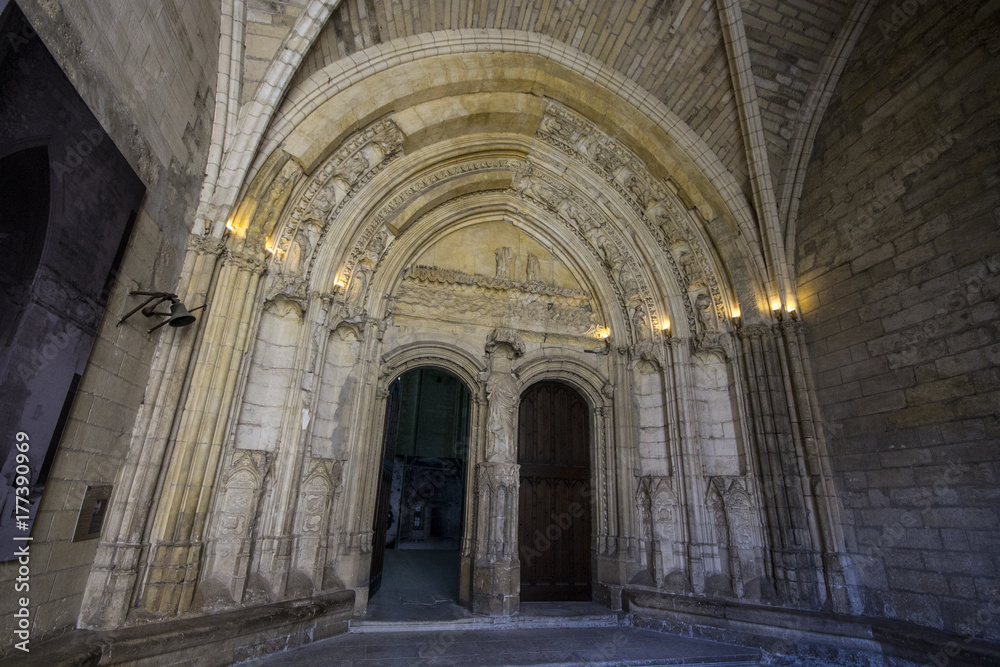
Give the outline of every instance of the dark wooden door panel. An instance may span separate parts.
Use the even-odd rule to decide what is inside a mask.
[[[369,581],[369,599],[379,590],[381,584],[390,509],[390,501],[393,471],[398,430],[401,384],[398,378],[391,386],[387,403],[383,434],[381,466],[375,512],[373,519],[372,558]]]
[[[530,387],[522,397],[519,415],[518,459],[520,467],[519,524],[518,538],[521,573],[521,600],[526,601],[549,600],[591,600],[591,539],[589,493],[589,409],[582,397],[573,389],[560,383],[544,382]]]

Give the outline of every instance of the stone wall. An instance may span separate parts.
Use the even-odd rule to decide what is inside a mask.
[[[1000,7],[995,3],[921,2],[883,3],[874,13],[847,66],[818,135],[800,215],[798,270],[800,305],[811,327],[811,352],[839,490],[855,525],[857,564],[867,613],[997,640],[1000,634],[993,611],[1000,586],[1000,507],[998,500],[1000,365],[1000,192],[997,188],[1000,162],[997,85]]]
[[[120,328],[116,321],[137,303],[126,294],[131,289],[175,290],[198,197],[210,138],[217,58],[219,9],[216,3],[148,2],[110,3],[85,1],[54,3],[26,0],[18,3],[33,28],[20,38],[40,39],[64,74],[65,87],[75,90],[148,189],[99,325],[96,339],[49,476],[49,489],[42,499],[32,543],[30,606],[32,642],[74,627],[98,540],[71,542],[85,487],[96,484],[113,484],[127,450],[160,331],[147,335],[148,322],[139,314]],[[13,637],[12,596],[5,594],[0,628],[6,637]],[[12,592],[16,569],[5,563],[0,569],[0,587]],[[34,113],[49,114],[51,109],[40,108]]]

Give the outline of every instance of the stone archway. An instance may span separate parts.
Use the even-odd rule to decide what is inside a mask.
[[[776,580],[814,556],[788,557],[772,539],[793,529],[816,550],[829,541],[815,517],[826,510],[826,496],[802,484],[790,513],[774,514],[770,533],[761,529],[762,482],[795,490],[783,479],[799,473],[768,468],[769,446],[799,456],[748,414],[745,405],[772,400],[785,367],[797,383],[799,334],[793,325],[761,326],[767,283],[727,209],[726,199],[638,108],[622,113],[607,89],[595,96],[607,115],[583,99],[592,83],[570,91],[547,70],[558,65],[533,56],[523,60],[531,85],[504,77],[509,89],[487,92],[474,77],[440,89],[440,99],[388,88],[380,102],[355,117],[333,112],[348,98],[335,95],[297,121],[297,128],[264,156],[220,239],[192,239],[182,297],[205,294],[213,305],[197,341],[157,363],[156,378],[188,359],[193,370],[185,382],[157,384],[156,407],[136,437],[140,464],[154,470],[170,439],[168,463],[157,481],[163,490],[147,521],[132,505],[119,507],[122,526],[141,526],[149,536],[149,555],[134,567],[108,574],[118,597],[161,616],[292,599],[345,588],[357,592],[355,611],[363,611],[370,555],[372,498],[377,469],[386,385],[403,366],[438,358],[456,368],[474,396],[469,472],[477,497],[462,557],[462,595],[477,612],[509,615],[519,603],[516,528],[518,475],[511,418],[528,377],[570,380],[592,406],[598,572],[593,596],[617,608],[629,582],[701,594],[713,575],[732,580],[734,546],[719,543],[712,512],[738,513],[750,523],[745,553],[766,555],[759,578]],[[481,57],[484,78],[498,74],[508,54]],[[440,73],[453,58],[427,58],[416,67]],[[818,577],[805,594],[823,596],[824,571],[808,566]],[[773,409],[807,416],[808,400]],[[712,484],[732,495],[728,505],[706,492]],[[360,94],[378,83],[373,74],[351,92]],[[704,443],[711,444],[713,465],[703,465]],[[709,422],[717,412],[725,417],[721,430]],[[87,595],[98,595],[99,572]]]

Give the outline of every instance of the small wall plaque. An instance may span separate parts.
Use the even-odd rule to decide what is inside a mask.
[[[101,486],[88,486],[84,496],[79,514],[73,539],[74,542],[97,538],[99,537],[108,508],[113,485],[103,485]]]

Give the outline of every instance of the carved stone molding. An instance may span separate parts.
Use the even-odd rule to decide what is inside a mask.
[[[651,175],[644,162],[628,148],[603,132],[595,125],[558,102],[550,100],[536,137],[585,163],[622,197],[658,240],[678,283],[688,289],[703,285],[709,289],[720,318],[725,315],[721,287],[703,245],[691,228],[691,217],[675,194],[676,186],[672,183],[661,183]],[[689,324],[694,325],[690,304],[685,303]]]
[[[478,491],[496,493],[500,488],[516,491],[519,483],[519,477],[520,465],[513,463],[495,462],[477,464],[477,477]]]
[[[658,328],[663,320],[653,296],[653,291],[646,281],[641,268],[643,264],[635,258],[624,240],[608,221],[605,214],[570,188],[553,182],[542,176],[531,162],[516,163],[512,175],[512,191],[521,198],[532,201],[552,213],[560,220],[586,245],[605,271],[617,296],[621,310],[625,314],[632,338],[637,341],[650,336],[650,325]],[[643,305],[644,318],[638,320],[629,316],[637,301]]]
[[[285,262],[290,259],[289,253],[298,245],[302,256],[296,260],[297,267],[289,267],[307,277],[311,274],[316,258],[316,249],[328,232],[330,224],[361,187],[402,152],[402,133],[390,119],[381,119],[351,135],[310,178],[294,205],[274,248],[276,262]]]

